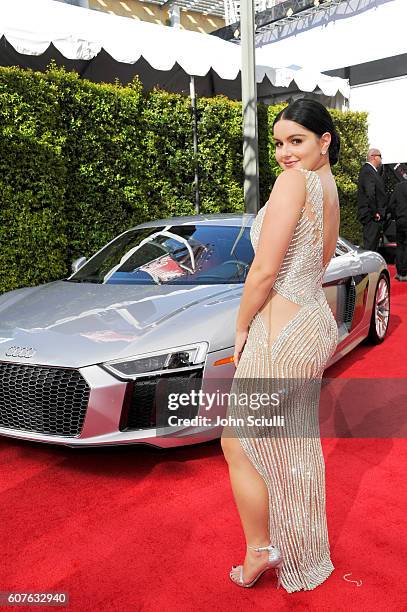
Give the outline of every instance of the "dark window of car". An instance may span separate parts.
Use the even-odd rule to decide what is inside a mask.
[[[340,256],[346,254],[347,254],[352,250],[350,246],[349,246],[341,240],[338,240],[337,243],[335,254],[335,256]]]
[[[190,225],[167,226],[142,228],[131,230],[118,237],[93,257],[71,277],[69,281],[113,284],[219,284],[244,282],[254,256],[249,234],[250,228],[246,227],[211,225]]]

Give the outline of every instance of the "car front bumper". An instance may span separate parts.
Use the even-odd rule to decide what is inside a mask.
[[[56,423],[53,433],[47,432],[45,427],[41,432],[41,417],[36,417],[34,426],[24,427],[24,421],[17,427],[10,425],[4,426],[5,419],[1,416],[0,435],[24,440],[75,447],[108,446],[126,444],[145,444],[156,447],[167,448],[204,442],[217,438],[221,435],[222,427],[195,427],[191,426],[149,427],[147,419],[142,427],[135,426],[130,429],[123,427],[123,417],[128,399],[129,383],[118,379],[97,364],[75,370],[87,384],[88,392],[82,423],[77,434],[60,435],[61,426]],[[228,383],[232,380],[234,369],[233,363],[218,368],[211,365],[215,360],[230,355],[231,348],[208,355],[199,386],[204,390],[218,377],[223,390],[228,391]],[[54,402],[53,412],[58,413],[57,404],[63,405],[59,417],[61,425],[63,419],[64,399],[54,392],[51,398]],[[41,407],[35,406],[35,399],[26,400],[29,389],[25,389],[25,413],[27,413],[27,403],[32,412],[39,411]],[[13,412],[22,410],[22,403],[9,400],[7,409]],[[35,368],[40,366],[12,363],[23,368]],[[220,407],[218,415],[223,416],[225,411]],[[0,409],[0,415],[4,410],[4,404]],[[47,368],[52,371],[61,369]],[[146,407],[140,405],[142,411]]]

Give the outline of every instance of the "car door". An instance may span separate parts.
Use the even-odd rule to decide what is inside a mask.
[[[340,238],[337,243],[335,254],[328,267],[323,282],[323,287],[329,304],[337,321],[340,342],[346,338],[362,319],[364,311],[364,304],[367,296],[368,274],[363,274],[361,261],[358,253],[351,244]]]

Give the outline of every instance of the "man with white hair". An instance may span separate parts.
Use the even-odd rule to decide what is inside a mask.
[[[383,222],[385,218],[388,199],[384,186],[384,182],[378,171],[382,164],[382,159],[381,152],[376,148],[372,148],[368,150],[367,159],[360,172],[358,182],[358,218],[363,226],[364,249],[377,251],[383,227]]]

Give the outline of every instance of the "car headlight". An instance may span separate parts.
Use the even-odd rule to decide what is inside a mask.
[[[174,348],[167,351],[162,351],[125,359],[126,360],[117,360],[103,363],[102,366],[120,378],[129,379],[133,379],[143,376],[169,372],[180,372],[193,369],[197,369],[203,365],[207,354],[208,346],[207,341]]]

